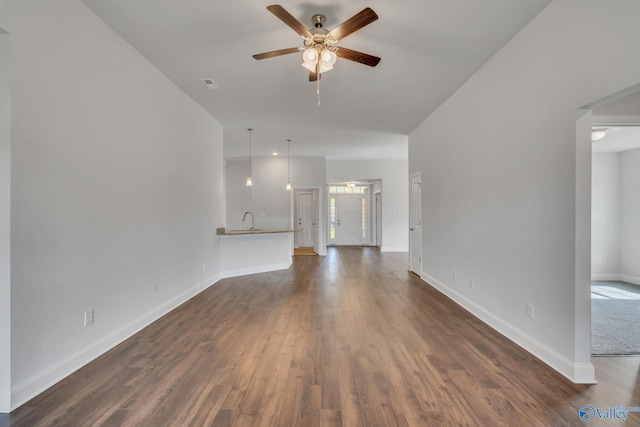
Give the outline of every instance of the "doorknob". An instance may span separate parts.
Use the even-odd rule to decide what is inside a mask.
[[[411,228],[410,227],[410,231],[413,231],[415,229]]]

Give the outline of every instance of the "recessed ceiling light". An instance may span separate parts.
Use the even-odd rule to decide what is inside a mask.
[[[274,156],[278,156],[278,152],[272,152],[273,157]]]
[[[210,78],[200,78],[201,81],[207,88],[212,89],[219,89],[218,85]]]

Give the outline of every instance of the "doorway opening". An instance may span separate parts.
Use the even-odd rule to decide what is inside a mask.
[[[409,249],[410,261],[410,271],[420,276],[422,271],[422,201],[422,191],[421,172],[410,175],[410,227],[409,231],[410,235]]]
[[[640,203],[640,89],[637,85],[592,106],[592,113],[591,250],[591,354],[609,356],[640,355],[640,325],[640,302]]]
[[[309,249],[318,254],[325,252],[322,250],[320,234],[322,228],[320,222],[320,211],[321,207],[320,192],[319,188],[298,188],[293,191],[294,202],[293,207],[294,229],[296,230],[294,234],[294,254],[298,254],[307,253]]]

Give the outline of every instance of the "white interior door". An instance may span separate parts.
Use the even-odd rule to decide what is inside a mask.
[[[360,245],[362,232],[362,197],[358,195],[339,195],[337,199],[336,210],[337,227],[336,244],[341,245]]]
[[[314,247],[314,220],[317,215],[315,207],[313,191],[300,191],[296,193],[296,227],[300,230],[295,233],[295,247]]]
[[[375,228],[376,232],[375,241],[376,246],[381,247],[382,245],[382,193],[376,193],[375,198]]]
[[[421,173],[411,175],[410,181],[410,252],[410,270],[419,275],[421,274],[422,252],[422,232],[421,199]]]
[[[320,214],[320,208],[319,210],[320,202],[320,192],[318,189],[314,189],[312,195],[313,199],[312,204],[313,215],[312,226],[312,245],[316,253],[320,253],[320,234],[319,230]]]

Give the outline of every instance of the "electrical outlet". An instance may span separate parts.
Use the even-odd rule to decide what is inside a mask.
[[[206,263],[203,263],[202,266],[202,271],[206,271]]]
[[[527,304],[526,307],[526,316],[531,319],[534,319],[534,306],[531,304]]]
[[[456,270],[452,270],[452,276],[454,281],[458,280],[457,279],[457,274]]]
[[[85,311],[84,316],[84,326],[86,327],[94,323],[94,309],[90,309],[92,310]]]
[[[469,278],[469,287],[470,289],[474,289],[475,285],[474,279],[473,278]]]

